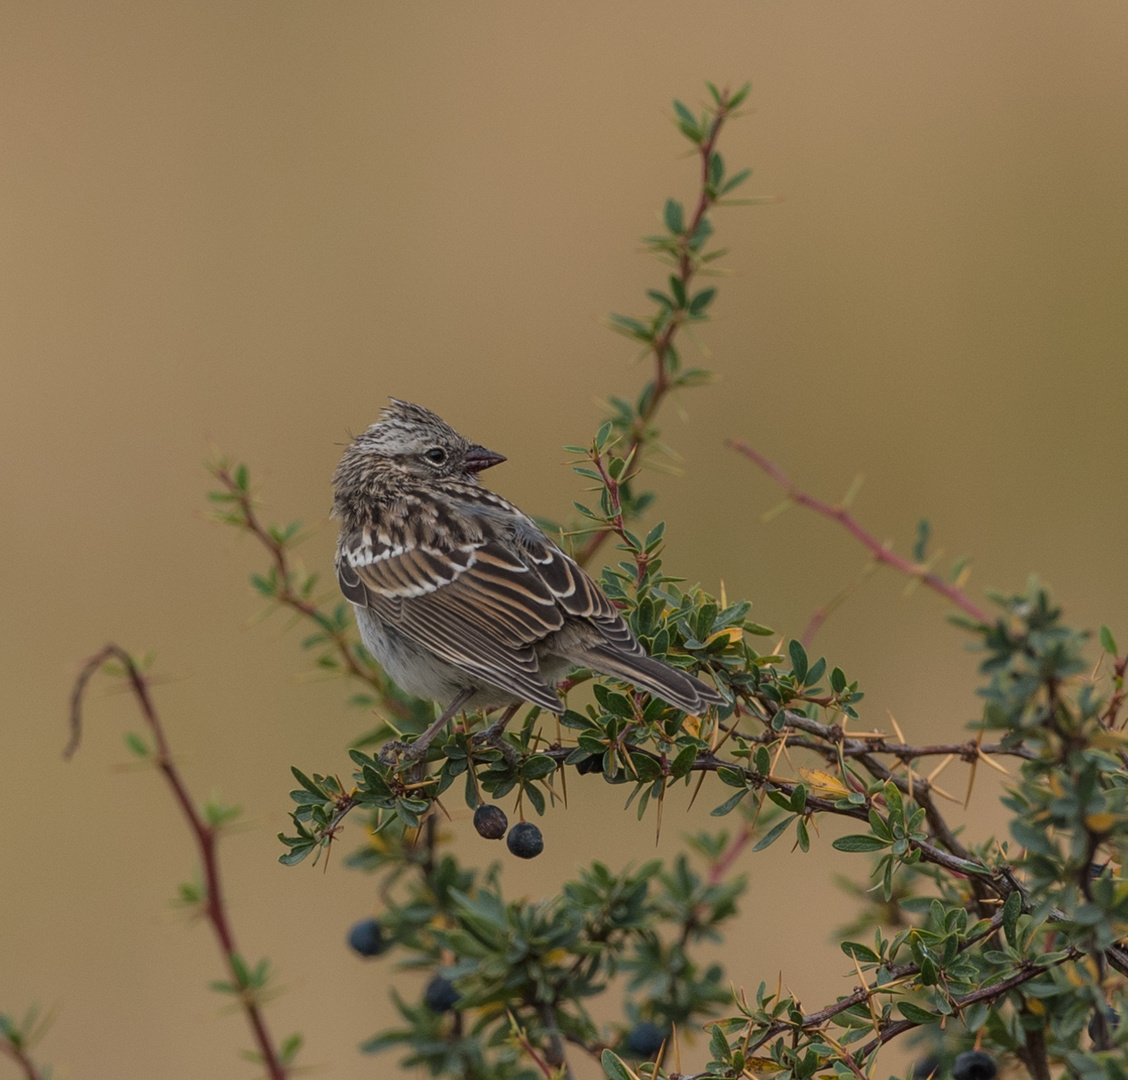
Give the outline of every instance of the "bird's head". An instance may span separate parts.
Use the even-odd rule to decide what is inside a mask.
[[[504,456],[469,441],[425,407],[392,398],[390,405],[382,410],[379,420],[357,436],[347,448],[334,474],[335,502],[340,510],[342,502],[384,491],[391,493],[420,482],[450,480],[478,483],[478,473],[506,460]]]

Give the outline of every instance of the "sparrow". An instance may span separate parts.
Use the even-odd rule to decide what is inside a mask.
[[[427,408],[393,398],[375,423],[351,441],[334,472],[334,515],[340,522],[335,568],[342,593],[352,604],[363,644],[398,686],[409,693],[445,705],[442,715],[411,747],[409,758],[419,758],[437,733],[459,711],[507,706],[501,727],[524,701],[560,715],[565,709],[554,687],[572,668],[585,667],[636,686],[695,716],[725,701],[717,691],[696,678],[648,656],[612,602],[586,572],[517,507],[480,484],[480,473],[507,460],[504,456],[469,441]]]

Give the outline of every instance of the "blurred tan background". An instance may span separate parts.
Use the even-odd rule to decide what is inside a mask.
[[[724,135],[728,163],[756,169],[747,192],[782,196],[780,204],[717,213],[731,271],[701,338],[723,380],[664,413],[665,436],[684,455],[684,477],[657,477],[672,569],[755,602],[753,616],[790,636],[866,562],[847,535],[798,509],[763,525],[780,492],[721,442],[746,437],[810,490],[834,501],[864,472],[857,515],[908,553],[918,517],[929,516],[946,557],[975,556],[970,592],[1019,586],[1036,569],[1079,623],[1128,635],[1125,490],[1128,316],[1128,15],[1120,3],[662,2],[623,4],[123,3],[6,4],[0,12],[2,458],[4,831],[0,1011],[18,1012],[35,1000],[59,1011],[39,1054],[65,1079],[250,1077],[236,1055],[251,1039],[205,984],[220,973],[209,931],[171,912],[169,899],[195,863],[185,827],[155,774],[124,772],[123,731],[141,728],[133,704],[97,685],[78,759],[62,764],[67,695],[80,661],[107,640],[158,653],[159,705],[193,793],[242,803],[248,825],[222,847],[231,910],[244,954],[273,958],[286,991],[268,1010],[276,1034],[302,1029],[317,1076],[389,1076],[396,1058],[359,1059],[354,1047],[389,1017],[385,990],[395,957],[363,965],[344,950],[346,926],[374,909],[373,880],[341,868],[285,870],[277,864],[291,764],[332,772],[368,718],[342,707],[342,685],[303,679],[305,661],[280,618],[255,627],[247,577],[261,555],[202,518],[209,444],[251,463],[270,517],[325,523],[331,472],[347,434],[371,422],[389,393],[424,403],[510,461],[488,479],[530,512],[565,517],[579,489],[559,447],[588,439],[602,417],[596,397],[637,392],[632,346],[600,325],[607,310],[638,314],[657,268],[637,252],[668,194],[689,200],[696,176],[669,117],[672,97],[699,104],[704,82],[753,83],[753,111]],[[977,712],[975,669],[939,600],[883,572],[829,622],[814,646],[862,681],[870,724],[895,714],[910,739],[956,735]],[[811,857],[776,848],[742,862],[752,881],[728,958],[730,978],[750,989],[778,975],[814,1009],[855,981],[828,935],[853,909],[828,872],[865,873],[866,860],[834,856],[830,824]],[[624,791],[573,782],[573,807],[545,818],[546,856],[504,869],[510,894],[548,894],[584,859],[641,860],[653,852],[653,821],[617,814]],[[998,827],[994,795],[985,783],[970,803],[969,837]],[[310,566],[329,568],[334,534],[324,526],[302,551]],[[682,794],[668,807],[660,852],[677,851]],[[473,862],[493,855],[461,820],[454,829]]]

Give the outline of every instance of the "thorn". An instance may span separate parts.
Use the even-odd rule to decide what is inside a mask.
[[[977,757],[990,767],[1009,777],[1012,775],[1007,769],[998,762],[993,760],[980,749],[977,746]]]
[[[863,473],[858,473],[853,480],[850,486],[840,502],[839,506],[845,508],[850,507],[863,486],[865,478]]]
[[[978,757],[971,763],[971,767],[969,775],[967,794],[964,803],[964,809],[966,810],[969,804],[973,789],[977,766],[979,758]]]
[[[760,520],[764,523],[769,523],[794,505],[794,500],[789,497],[787,499],[761,514]]]
[[[943,771],[951,762],[955,758],[955,754],[947,754],[926,778],[929,784],[932,785],[935,777],[941,774]]]

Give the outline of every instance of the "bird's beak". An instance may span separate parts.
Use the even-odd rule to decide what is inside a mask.
[[[476,444],[470,446],[464,457],[464,466],[467,471],[477,473],[506,461],[506,457]]]

